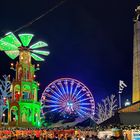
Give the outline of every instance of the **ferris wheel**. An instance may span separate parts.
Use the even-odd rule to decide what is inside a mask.
[[[90,91],[84,84],[77,80],[70,78],[61,78],[54,81],[47,86],[42,94],[41,100],[42,106],[42,113],[44,114],[47,112],[56,112],[62,114],[74,115],[80,118],[86,118],[90,117],[94,115],[95,105],[94,99],[92,94]]]

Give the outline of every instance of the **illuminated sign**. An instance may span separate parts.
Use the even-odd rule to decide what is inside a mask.
[[[111,131],[99,131],[98,136],[100,139],[105,138],[111,138],[109,137],[113,136],[113,132]]]
[[[140,140],[140,130],[132,130],[132,140]]]

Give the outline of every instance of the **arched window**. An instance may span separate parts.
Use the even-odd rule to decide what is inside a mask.
[[[18,119],[18,110],[17,106],[12,106],[10,110],[10,121],[17,121]]]
[[[20,90],[20,85],[15,85],[14,90],[14,100],[20,101],[19,100],[21,95]]]
[[[30,85],[24,85],[22,89],[22,99],[30,99],[30,94],[31,90]]]
[[[24,122],[31,122],[32,120],[32,110],[29,108],[25,106],[23,106],[21,110],[21,121]]]
[[[21,80],[22,76],[22,72],[23,74],[22,69],[20,66],[18,69],[18,78],[17,76],[18,80]]]

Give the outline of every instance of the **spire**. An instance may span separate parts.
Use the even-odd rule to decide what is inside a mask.
[[[136,10],[135,8],[136,16],[134,20],[135,22],[138,21],[139,21],[140,11],[140,6],[137,6]]]

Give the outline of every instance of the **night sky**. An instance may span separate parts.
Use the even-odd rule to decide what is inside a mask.
[[[96,102],[100,101],[103,98],[113,93],[117,95],[118,91],[118,84],[120,79],[125,81],[128,87],[124,91],[122,95],[124,99],[131,98],[132,90],[132,67],[133,35],[133,18],[135,13],[134,10],[136,6],[140,4],[140,0],[66,0],[66,2],[49,14],[28,27],[21,30],[15,33],[16,35],[20,33],[33,33],[35,36],[31,43],[35,43],[38,39],[47,42],[49,45],[48,50],[52,53],[46,58],[46,62],[40,62],[41,70],[36,73],[37,79],[41,84],[39,94],[41,97],[41,94],[47,85],[51,82],[62,77],[69,77],[74,78],[84,83],[92,92]],[[26,1],[18,0],[5,0],[0,3],[1,6],[0,11],[0,35],[2,38],[4,34],[10,31],[14,31],[18,28],[39,16],[61,1],[59,0],[24,0]],[[15,74],[9,68],[12,61],[4,52],[0,52],[1,59],[0,60],[0,78],[4,74]],[[14,62],[18,60],[17,58]]]

